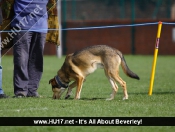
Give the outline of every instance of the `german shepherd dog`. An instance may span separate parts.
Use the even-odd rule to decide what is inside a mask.
[[[123,99],[128,99],[128,95],[125,81],[123,81],[119,75],[119,67],[121,63],[121,65],[123,70],[126,75],[132,78],[140,80],[139,79],[139,77],[129,69],[124,58],[124,57],[120,51],[114,48],[104,45],[95,45],[83,49],[74,53],[67,55],[63,64],[60,70],[58,70],[57,75],[52,79],[50,79],[49,84],[51,83],[52,87],[53,95],[53,99],[59,99],[64,91],[68,88],[65,98],[66,99],[70,97],[72,89],[76,86],[76,92],[74,100],[75,99],[80,99],[81,90],[82,90],[83,83],[85,80],[86,76],[92,73],[98,68],[103,68],[106,75],[112,87],[112,93],[109,99],[106,100],[113,100],[118,89],[118,87],[116,83],[117,82],[122,86],[124,95]],[[74,81],[73,83],[69,85],[70,81]]]

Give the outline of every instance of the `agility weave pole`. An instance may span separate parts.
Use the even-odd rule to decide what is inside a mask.
[[[152,95],[153,87],[154,82],[155,72],[156,65],[158,52],[159,45],[160,33],[161,35],[162,22],[159,22],[158,25],[157,36],[155,45],[154,56],[152,66],[152,70],[151,74],[150,85],[148,95]]]

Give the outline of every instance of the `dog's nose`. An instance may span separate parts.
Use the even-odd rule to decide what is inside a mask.
[[[56,99],[56,96],[54,94],[53,99]]]
[[[64,98],[67,99],[71,96],[69,95]]]

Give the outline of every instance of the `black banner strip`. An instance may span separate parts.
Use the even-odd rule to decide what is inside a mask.
[[[0,117],[0,126],[175,126],[175,117]]]

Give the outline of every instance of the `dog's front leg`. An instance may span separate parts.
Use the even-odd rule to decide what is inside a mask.
[[[77,81],[77,85],[76,94],[74,99],[80,99],[80,96],[83,83],[84,79],[83,77],[78,77]]]
[[[72,90],[77,84],[77,82],[75,80],[68,88],[68,90],[66,94],[65,99],[68,99],[70,97]]]

